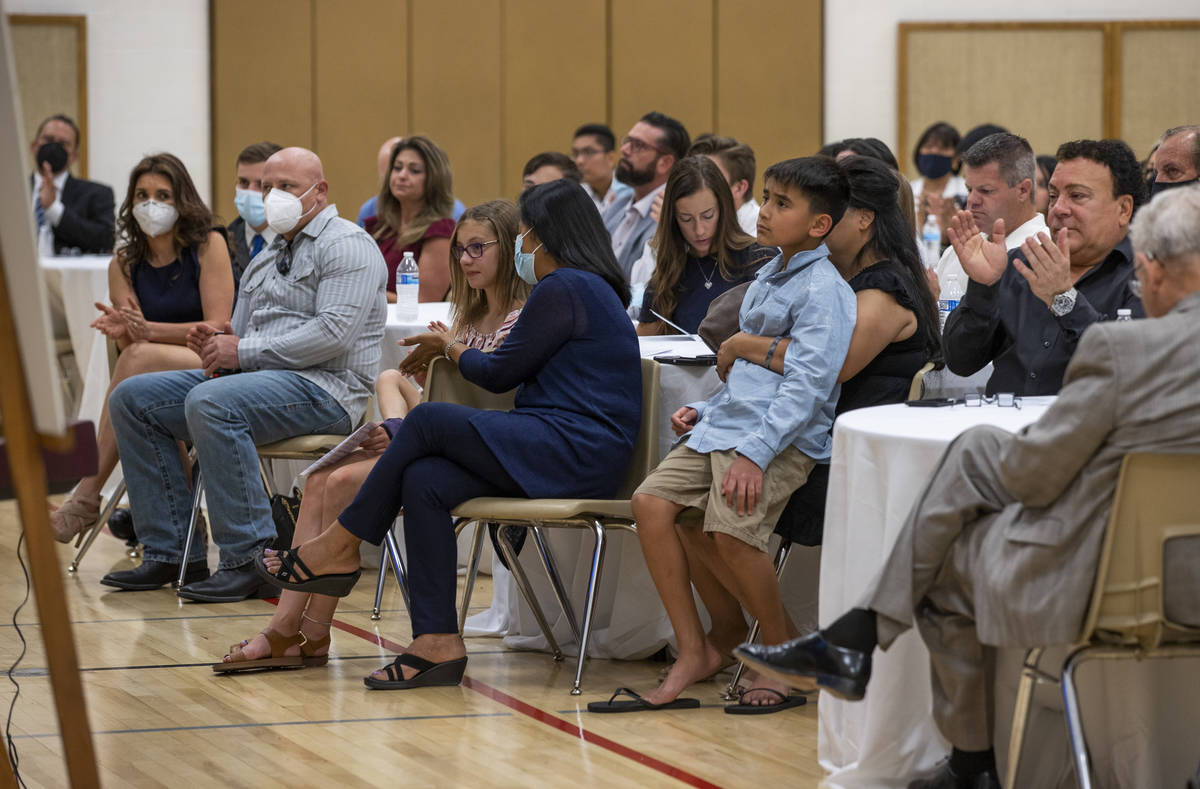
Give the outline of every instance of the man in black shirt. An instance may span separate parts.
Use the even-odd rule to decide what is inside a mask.
[[[1115,319],[1119,308],[1129,308],[1134,317],[1144,317],[1141,302],[1132,294],[1133,256],[1126,234],[1133,212],[1146,198],[1137,158],[1125,143],[1115,140],[1081,140],[1062,144],[1057,153],[1058,165],[1049,183],[1048,225],[1054,239],[1042,232],[1009,253],[1005,252],[1003,220],[997,220],[989,240],[981,236],[969,212],[957,212],[948,234],[969,280],[965,295],[946,321],[942,345],[949,368],[958,375],[971,375],[993,361],[994,371],[987,385],[987,393],[1010,392],[1020,395],[1057,395],[1068,363],[1085,328],[1098,321]]]

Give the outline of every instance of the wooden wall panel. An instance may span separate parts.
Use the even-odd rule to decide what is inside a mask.
[[[504,0],[503,48],[504,100],[501,108],[503,144],[500,194],[511,199],[519,193],[522,168],[531,155],[550,150],[568,153],[574,129],[586,122],[605,122],[606,110],[605,0]]]
[[[268,139],[284,146],[313,147],[312,0],[212,0],[211,12],[212,92],[212,135],[213,209],[228,222],[238,216],[233,205],[236,155],[248,144]]]
[[[965,23],[944,25],[942,29],[913,29],[901,46],[904,87],[899,98],[900,124],[898,159],[907,170],[912,170],[911,148],[926,127],[937,120],[948,120],[964,133],[975,125],[993,121],[1028,139],[1036,152],[1053,154],[1062,141],[1105,136],[1104,111],[1105,34],[1099,25],[1046,29],[1040,26],[1015,24],[990,29]]]
[[[657,109],[681,121],[693,137],[714,128],[713,33],[713,4],[686,0],[611,0],[610,124],[619,140],[643,114]]]
[[[500,182],[501,152],[499,129],[503,99],[501,73],[501,4],[492,0],[457,0],[453,4],[434,0],[412,0],[410,133],[427,135],[448,153],[454,173],[454,194],[467,205],[513,193],[511,187]]]
[[[408,74],[407,43],[408,9],[405,1],[381,3],[376,0],[315,0],[314,84],[314,148],[323,161],[330,186],[330,200],[339,203],[339,214],[353,219],[361,203],[380,189],[375,156],[383,140],[405,133],[408,126],[407,109]]]
[[[761,174],[770,164],[788,158],[816,153],[822,143],[823,128],[822,107],[823,75],[821,0],[743,0],[718,3],[716,60],[717,88],[715,131],[749,143],[755,150],[759,180],[755,184],[756,198],[761,189]],[[788,46],[774,45],[771,40],[787,40]]]
[[[77,160],[71,169],[75,176],[88,178],[88,129],[86,16],[8,14],[7,19],[9,23],[22,118],[26,141],[34,141],[41,119],[60,113],[70,115],[80,128],[80,143]],[[26,147],[22,153],[31,172],[35,164]]]
[[[1133,148],[1139,158],[1144,158],[1165,129],[1200,122],[1200,93],[1196,88],[1196,78],[1200,73],[1200,23],[1172,23],[1172,27],[1135,27],[1136,23],[1129,23],[1130,29],[1123,30],[1121,45],[1122,58],[1121,69],[1120,113],[1121,135]]]

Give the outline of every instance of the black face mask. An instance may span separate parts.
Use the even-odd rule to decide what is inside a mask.
[[[953,157],[935,154],[920,154],[917,158],[917,169],[923,176],[929,179],[937,179],[945,175],[951,171],[953,163]]]
[[[67,167],[68,154],[64,146],[60,142],[51,141],[40,146],[36,155],[37,165],[40,172],[44,163],[49,163],[52,172],[57,175]]]
[[[1151,184],[1150,193],[1151,200],[1156,195],[1168,190],[1179,187],[1191,186],[1200,183],[1200,177],[1188,180],[1175,182],[1163,182],[1156,180]]]

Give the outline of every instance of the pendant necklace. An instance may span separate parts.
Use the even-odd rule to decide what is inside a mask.
[[[704,287],[709,291],[713,285],[712,278],[715,274],[718,263],[714,259],[712,270],[706,275],[704,271],[698,260],[697,259],[697,264],[705,281]]]

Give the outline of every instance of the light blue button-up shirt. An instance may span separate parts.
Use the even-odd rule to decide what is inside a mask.
[[[831,453],[831,432],[840,385],[836,380],[845,360],[856,319],[856,297],[830,260],[824,243],[813,250],[799,252],[784,264],[782,253],[762,268],[746,292],[739,315],[740,330],[754,335],[787,337],[792,340],[786,351],[783,376],[760,365],[739,358],[730,370],[725,387],[704,402],[688,404],[699,412],[698,424],[685,436],[689,447],[703,453],[732,448],[764,470],[777,454],[790,445],[817,461],[827,460]]]

